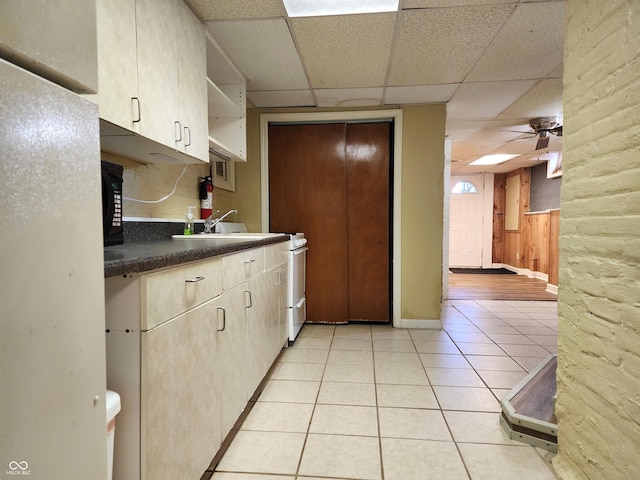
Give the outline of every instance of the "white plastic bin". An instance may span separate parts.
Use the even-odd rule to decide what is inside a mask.
[[[115,425],[115,417],[120,411],[121,407],[120,396],[114,391],[107,390],[106,395],[107,430],[107,480],[112,480],[113,474],[113,457],[114,447]]]

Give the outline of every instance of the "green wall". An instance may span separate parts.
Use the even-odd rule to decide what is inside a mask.
[[[443,188],[446,105],[442,104],[403,106],[402,207],[402,294],[401,311],[403,319],[439,319],[442,289]]]

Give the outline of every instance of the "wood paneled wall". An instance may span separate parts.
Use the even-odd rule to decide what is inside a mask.
[[[524,168],[504,174],[496,174],[494,178],[493,234],[492,245],[492,262],[548,274],[548,283],[558,285],[558,270],[559,210],[555,210],[525,215],[529,210],[530,184],[530,169]],[[506,190],[507,178],[520,175],[519,217],[518,230],[505,230],[504,213],[506,206]]]
[[[492,263],[503,263],[504,254],[505,232],[505,220],[506,182],[506,174],[496,174],[494,177],[493,214],[492,258]]]
[[[560,223],[560,210],[551,210],[549,214],[550,218],[549,253],[549,274],[548,283],[558,286],[559,278],[559,245]]]

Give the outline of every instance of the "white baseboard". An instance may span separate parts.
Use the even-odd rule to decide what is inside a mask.
[[[438,319],[407,319],[401,318],[393,323],[394,328],[400,328],[423,329],[431,329],[438,330],[442,329],[442,322]]]
[[[500,267],[493,267],[496,268],[504,268],[508,270],[512,271],[520,275],[525,275],[530,278],[534,278],[542,280],[548,283],[548,274],[524,268],[520,268],[505,264],[493,264],[496,265],[500,265]]]

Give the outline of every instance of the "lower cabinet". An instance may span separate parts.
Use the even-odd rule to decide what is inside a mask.
[[[222,402],[216,359],[221,338],[225,333],[219,309],[219,299],[214,299],[151,330],[141,334],[141,366],[142,376],[141,403],[142,407],[141,442],[143,462],[142,466],[148,479],[199,478],[211,461],[212,455],[220,446],[222,438],[220,414]]]
[[[117,418],[114,460],[114,480],[172,480],[178,478],[198,480],[207,468],[286,341],[286,294],[286,263],[273,266],[268,271],[252,268],[262,253],[260,248],[223,257],[222,282],[226,287],[221,293],[149,329],[140,326],[147,325],[143,298],[150,296],[149,277],[176,279],[181,282],[197,273],[199,264],[207,268],[208,280],[214,277],[210,259],[162,271],[106,279],[107,329],[107,386],[121,395],[122,409]],[[231,271],[232,282],[225,281],[225,263],[232,266],[236,256],[245,278]],[[204,280],[197,283],[202,288],[212,289]],[[156,284],[170,290],[165,280]],[[191,292],[189,298],[199,298]]]

